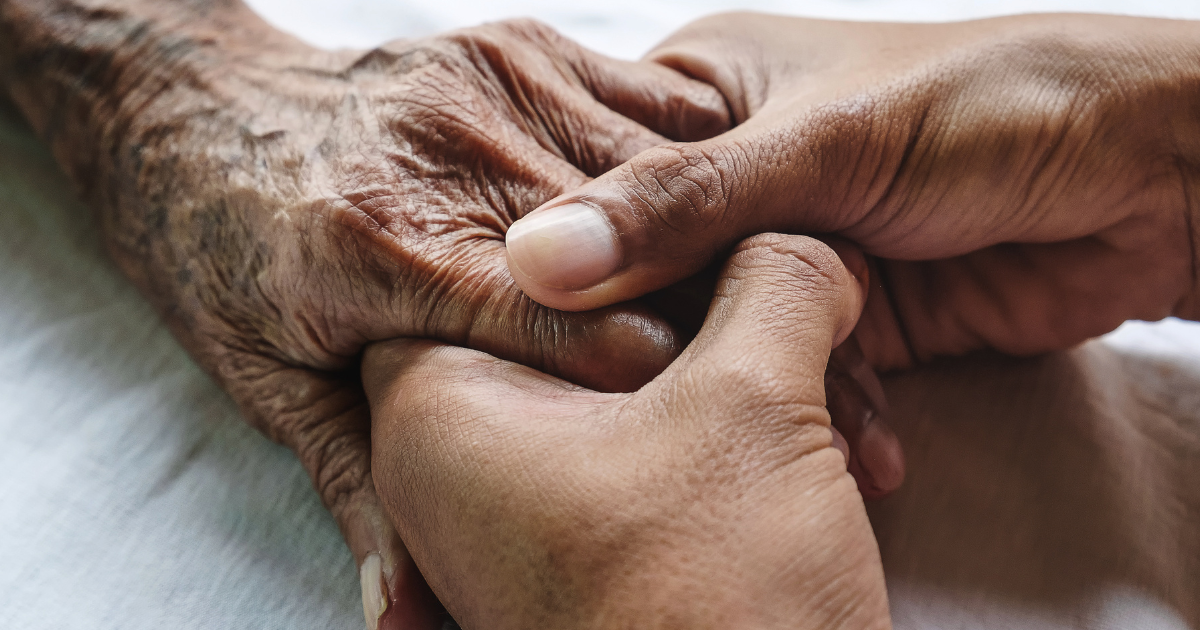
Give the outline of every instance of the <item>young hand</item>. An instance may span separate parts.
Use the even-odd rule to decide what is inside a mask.
[[[429,584],[464,628],[513,629],[627,628],[884,630],[891,627],[879,553],[862,501],[841,454],[832,447],[823,377],[830,352],[854,330],[866,289],[828,246],[807,237],[760,235],[741,244],[722,270],[708,318],[696,339],[663,374],[633,394],[602,394],[476,351],[423,340],[402,339],[369,346],[361,369],[371,406],[374,486]]]
[[[873,366],[887,368],[985,347],[1022,355],[1059,349],[1113,329],[1125,320],[1200,315],[1197,263],[1200,144],[1196,97],[1200,92],[1200,25],[1192,22],[1080,15],[1032,15],[950,24],[869,24],[738,14],[706,18],[680,31],[650,54],[650,59],[716,86],[725,96],[738,127],[711,140],[657,147],[515,222],[507,235],[509,266],[518,285],[541,304],[575,310],[600,307],[652,291],[694,273],[740,238],[764,231],[837,234],[860,244],[872,257],[872,291],[856,335]]]

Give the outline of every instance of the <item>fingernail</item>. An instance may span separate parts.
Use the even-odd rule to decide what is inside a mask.
[[[905,463],[902,449],[896,436],[883,422],[873,421],[866,425],[859,439],[858,459],[860,464],[872,480],[875,491],[881,496],[886,495],[897,489],[902,484],[905,474]]]
[[[360,583],[362,591],[362,603],[367,630],[377,630],[380,618],[388,607],[388,598],[385,591],[386,584],[383,577],[381,556],[377,553],[372,553],[366,557],[360,569]]]
[[[905,474],[905,465],[903,452],[898,439],[880,416],[880,403],[867,393],[863,383],[846,372],[830,371],[826,376],[827,406],[835,429],[840,431],[851,446],[847,466],[848,471],[854,476],[864,497],[870,499],[877,499],[888,495],[902,484]]]
[[[593,286],[615,272],[620,262],[618,243],[612,226],[598,210],[584,204],[570,203],[531,214],[515,222],[509,229],[506,236],[506,244],[511,262],[523,275],[544,286],[558,289],[577,290]]]
[[[850,453],[849,446],[846,440],[838,430],[831,426],[830,428],[832,439],[832,446],[842,453],[845,465],[849,465],[850,461]]]

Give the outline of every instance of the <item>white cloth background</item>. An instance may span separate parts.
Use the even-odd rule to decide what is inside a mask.
[[[338,533],[293,457],[246,427],[227,398],[190,360],[103,254],[88,213],[74,198],[49,156],[9,109],[0,108],[0,628],[89,630],[171,628],[362,628],[356,572]],[[1200,625],[1200,489],[1200,334],[1192,323],[1130,324],[1110,338],[1071,353],[1034,362],[966,362],[889,382],[914,470],[902,494],[872,508],[888,570],[898,629],[1175,630]],[[436,0],[252,0],[250,4],[276,24],[320,45],[361,47],[506,17],[534,16],[605,53],[632,59],[691,18],[719,10],[743,8],[817,16],[885,20],[955,19],[1024,11],[1083,10],[1200,18],[1198,1],[1106,0],[814,0],[810,2],[699,0]],[[1068,418],[1063,432],[1030,423]],[[1046,460],[1079,466],[1044,467]]]

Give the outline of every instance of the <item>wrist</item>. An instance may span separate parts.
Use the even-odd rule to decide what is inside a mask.
[[[97,214],[103,236],[119,266],[170,319],[188,320],[189,262],[211,255],[204,241],[205,228],[246,231],[248,220],[236,215],[252,204],[230,201],[232,163],[254,159],[254,150],[243,145],[247,138],[270,133],[254,122],[269,97],[271,66],[280,67],[308,51],[302,44],[273,30],[237,2],[176,2],[160,0],[10,0],[0,4],[0,80],[36,132],[47,140],[58,162],[85,201]],[[241,182],[243,189],[258,190],[261,182]]]
[[[220,106],[220,87],[246,60],[268,60],[299,44],[268,27],[238,2],[164,2],[160,0],[102,0],[87,3],[76,0],[9,0],[0,9],[0,80],[37,134],[46,139],[67,174],[93,206],[116,192],[100,190],[112,176],[110,160],[120,159],[117,150],[133,132],[156,124],[170,126],[172,114],[182,114],[180,104],[189,104],[191,109]]]

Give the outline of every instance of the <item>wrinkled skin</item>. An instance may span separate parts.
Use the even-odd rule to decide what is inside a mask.
[[[535,216],[576,201],[598,210],[615,229],[618,253],[610,273],[572,278],[554,274],[553,257],[508,241],[514,277],[532,298],[555,308],[587,309],[632,298],[692,274],[742,237],[765,231],[839,234],[873,254],[871,295],[856,336],[873,366],[891,368],[980,348],[1027,355],[1063,348],[1111,330],[1127,319],[1200,316],[1197,250],[1200,141],[1200,25],[1193,22],[1079,15],[1036,15],[946,24],[869,24],[735,14],[702,19],[672,36],[647,57],[716,86],[724,93],[738,126],[711,140],[658,147],[537,211]]]
[[[464,627],[495,630],[669,628],[697,630],[885,630],[891,627],[879,553],[859,493],[831,441],[823,380],[829,351],[851,334],[867,291],[827,246],[804,236],[759,235],[740,245],[720,274],[711,311],[699,335],[663,374],[633,394],[601,394],[478,352],[428,341],[403,339],[370,346],[364,358],[363,376],[372,408],[375,477],[386,506],[432,586]]]
[[[522,213],[666,139],[640,122],[680,140],[715,133],[727,126],[726,107],[716,91],[663,68],[612,61],[584,51],[534,22],[498,24],[419,41],[393,43],[369,52],[320,52],[272,29],[237,2],[162,3],[153,0],[53,1],[0,1],[0,68],[6,88],[101,218],[105,237],[117,262],[156,304],[181,342],[231,395],[254,426],[296,451],[360,563],[378,553],[380,575],[363,575],[368,622],[385,605],[382,627],[440,627],[437,608],[382,509],[371,479],[369,414],[356,368],[365,343],[400,336],[426,337],[477,348],[603,391],[630,391],[657,375],[678,352],[681,344],[667,323],[640,306],[621,306],[584,314],[563,314],[532,303],[512,284],[503,261],[505,228]]]

